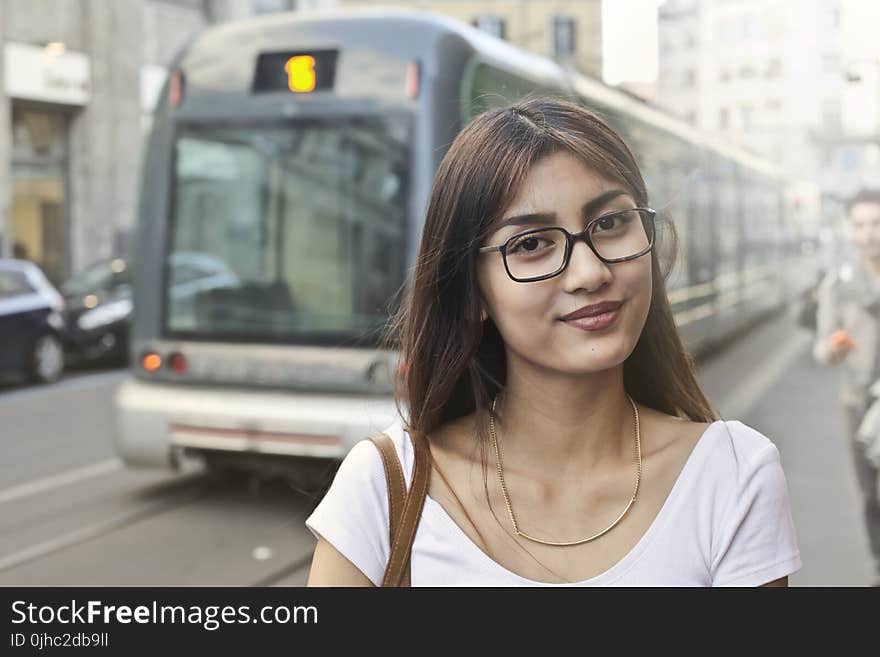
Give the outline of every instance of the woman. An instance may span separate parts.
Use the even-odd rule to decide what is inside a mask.
[[[801,566],[778,449],[767,438],[741,423],[717,421],[700,388],[673,321],[654,238],[654,216],[636,160],[621,138],[600,118],[575,104],[555,99],[533,99],[477,116],[456,138],[437,171],[408,299],[392,327],[407,365],[395,395],[404,420],[388,429],[410,484],[414,459],[407,429],[426,436],[432,459],[430,482],[411,556],[412,585],[782,585]],[[374,585],[381,582],[389,553],[387,493],[382,461],[375,444],[364,439],[346,455],[327,494],[305,523],[318,539],[308,585]]]

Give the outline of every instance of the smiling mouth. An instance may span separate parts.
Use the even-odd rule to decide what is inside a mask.
[[[570,319],[563,319],[562,321],[575,328],[588,331],[597,331],[606,329],[612,327],[617,321],[621,313],[623,302],[615,306],[611,305],[598,309],[598,312],[583,316]]]

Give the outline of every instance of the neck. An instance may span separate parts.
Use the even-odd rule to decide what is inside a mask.
[[[509,365],[506,385],[497,401],[495,426],[505,471],[519,470],[527,476],[548,481],[560,481],[568,475],[581,480],[585,473],[632,462],[634,455],[634,413],[623,386],[623,364],[609,370],[585,375],[554,375]]]

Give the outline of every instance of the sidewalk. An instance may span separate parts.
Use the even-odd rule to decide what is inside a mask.
[[[812,358],[808,333],[797,326],[789,313],[771,320],[702,366],[700,375],[711,401],[725,418],[741,420],[768,436],[779,448],[788,483],[793,515],[803,562],[803,569],[789,579],[792,586],[865,586],[873,580],[866,532],[863,525],[858,488],[845,434],[843,420],[837,399],[840,370],[817,365]],[[735,391],[730,382],[757,381],[761,389]],[[788,361],[784,370],[776,369],[781,365],[780,355]]]

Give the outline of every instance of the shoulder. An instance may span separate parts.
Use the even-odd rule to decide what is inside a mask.
[[[735,526],[747,516],[757,517],[786,512],[789,506],[787,482],[782,466],[780,452],[773,441],[755,428],[736,420],[726,420],[713,423],[704,454],[700,475],[702,491],[712,500],[713,514],[717,521],[716,530],[721,530],[722,526]]]
[[[712,512],[711,568],[713,585],[757,586],[789,575],[802,567],[791,510],[787,484],[776,445],[761,432],[739,421],[716,422],[712,453],[707,468],[716,482]]]
[[[316,538],[322,537],[353,564],[376,585],[380,583],[390,552],[387,484],[383,460],[378,448],[369,438],[364,438],[353,446],[342,461],[329,488],[305,522],[306,526]],[[404,466],[407,485],[411,479],[412,452],[406,446],[408,441],[401,425],[395,424],[383,430],[390,437]]]
[[[385,484],[385,472],[383,460],[378,447],[371,438],[367,437],[356,443],[349,451],[342,461],[336,476],[337,480],[358,484],[368,483],[378,488],[380,483],[384,490]],[[408,488],[411,480],[413,460],[413,449],[402,422],[397,421],[380,432],[386,434],[390,438],[402,467]]]
[[[760,431],[738,420],[719,420],[712,424],[706,435],[709,444],[707,464],[717,475],[726,475],[722,480],[726,480],[733,484],[740,482],[754,472],[761,469],[768,464],[779,463],[780,459],[779,450],[773,441]]]
[[[383,431],[391,440],[404,473],[407,489],[411,483],[414,464],[414,448],[404,425],[402,421],[397,420]],[[363,441],[369,443],[372,449],[379,461],[379,467],[383,468],[382,462],[377,447],[369,440]],[[384,480],[384,469],[383,471],[383,482]]]
[[[768,437],[753,427],[736,420],[716,420],[712,422],[694,422],[648,410],[657,434],[654,447],[657,451],[667,451],[686,457],[690,455],[701,462],[701,470],[711,472],[716,482],[720,474],[729,479],[736,479],[745,475],[747,471],[766,461],[778,460],[779,456],[776,446]]]
[[[689,485],[699,491],[699,496],[714,507],[716,515],[723,512],[743,490],[748,483],[763,485],[762,481],[778,479],[781,474],[780,457],[777,447],[766,435],[751,426],[735,420],[717,420],[710,423],[681,422],[676,432],[677,436],[665,449],[675,463],[686,463]]]

